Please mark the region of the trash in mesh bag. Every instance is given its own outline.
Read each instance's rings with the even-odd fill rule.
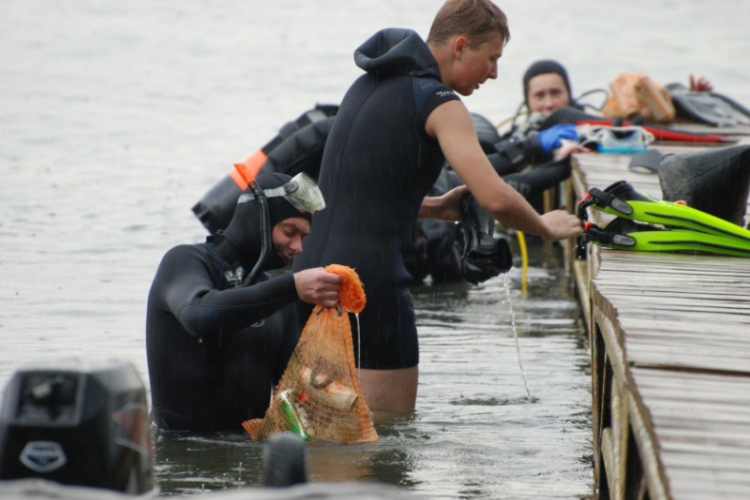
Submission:
[[[372,423],[371,415],[360,389],[355,365],[351,329],[348,313],[358,313],[363,310],[366,302],[363,286],[356,272],[348,267],[334,264],[327,267],[325,271],[338,274],[343,278],[339,291],[340,305],[332,309],[316,305],[302,332],[297,346],[279,383],[275,389],[273,399],[263,419],[251,419],[242,423],[243,428],[256,440],[263,440],[277,433],[291,431],[308,441],[342,444],[376,442],[378,437]]]

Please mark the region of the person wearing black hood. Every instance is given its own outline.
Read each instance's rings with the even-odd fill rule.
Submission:
[[[292,265],[297,270],[335,263],[351,266],[359,273],[367,295],[367,303],[359,318],[360,331],[352,317],[355,358],[360,368],[360,382],[366,402],[377,418],[412,410],[416,406],[419,354],[415,316],[408,285],[412,280],[404,265],[411,252],[413,230],[418,217],[458,220],[461,199],[470,191],[482,207],[503,224],[554,241],[581,234],[582,230],[578,217],[558,209],[541,216],[495,172],[480,145],[471,115],[457,94],[469,96],[487,80],[497,78],[497,62],[509,37],[506,15],[490,0],[448,0],[435,17],[426,43],[413,30],[390,28],[377,33],[355,50],[355,63],[366,72],[353,83],[342,101],[326,143],[318,181],[329,208],[313,216],[316,229],[307,243],[306,251]],[[446,159],[466,184],[437,197],[424,196],[437,179]],[[310,308],[298,303],[299,319],[308,316]]]
[[[275,194],[266,196],[268,230],[273,244],[264,240],[262,228],[265,215],[256,191],[249,188],[240,196],[234,215],[226,229],[208,237],[204,243],[176,246],[167,252],[159,265],[148,296],[146,327],[146,343],[152,405],[152,419],[160,431],[242,431],[241,423],[247,419],[263,417],[270,401],[272,389],[280,379],[299,337],[294,303],[300,301],[332,307],[338,302],[338,289],[341,278],[320,268],[271,276],[262,271],[282,268],[302,251],[302,240],[309,234],[312,215],[293,206],[286,198],[271,191],[289,185],[291,177],[280,173],[260,173],[255,180],[258,190]]]
[[[578,109],[584,109],[573,99],[570,83],[566,69],[557,61],[549,59],[536,61],[528,67],[523,76],[524,101],[529,113],[541,113],[547,115],[560,108],[568,106]]]

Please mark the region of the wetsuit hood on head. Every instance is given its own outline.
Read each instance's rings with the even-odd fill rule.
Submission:
[[[528,86],[531,79],[538,75],[550,73],[558,74],[562,78],[568,92],[570,101],[569,105],[574,105],[574,102],[571,87],[566,69],[559,63],[553,60],[548,59],[534,62],[525,72],[523,78],[523,86],[524,100],[528,108]]]
[[[230,260],[236,260],[248,271],[252,270],[263,250],[262,211],[257,199],[242,201],[237,204],[234,215],[226,229],[215,240],[218,250]],[[313,216],[307,212],[301,212],[283,197],[267,198],[269,217],[269,226],[272,230],[274,226],[283,220],[294,217],[303,218],[311,222]],[[277,188],[289,182],[292,178],[287,175],[279,173],[259,173],[255,180],[257,187],[264,190]],[[286,265],[286,261],[279,256],[272,246],[259,270],[278,269]],[[248,193],[252,194],[252,190],[248,187],[243,193]]]
[[[356,65],[377,78],[385,78],[397,75],[430,76],[440,80],[440,72],[438,64],[427,46],[417,33],[412,30],[400,28],[389,28],[377,32],[356,49],[354,56]]]

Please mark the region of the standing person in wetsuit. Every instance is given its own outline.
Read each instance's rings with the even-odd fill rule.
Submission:
[[[226,229],[208,237],[204,244],[178,245],[167,252],[157,270],[148,298],[146,330],[146,342],[152,404],[152,419],[161,431],[215,431],[242,430],[241,423],[247,419],[263,417],[270,401],[272,389],[280,379],[298,339],[298,331],[294,303],[300,300],[333,308],[338,301],[339,276],[317,268],[271,277],[262,271],[281,268],[302,251],[302,241],[310,232],[311,212],[302,212],[283,197],[267,195],[268,219],[272,245],[262,235],[262,211],[256,195],[248,188],[240,197],[233,218]],[[257,187],[265,191],[287,185],[291,178],[283,173],[257,174]],[[260,261],[258,275],[245,284],[247,276]]]
[[[505,14],[489,0],[448,0],[438,12],[425,43],[416,32],[406,29],[386,29],[376,33],[355,51],[355,63],[367,72],[353,83],[341,103],[324,150],[319,182],[329,208],[313,217],[316,230],[307,242],[306,252],[293,262],[295,271],[337,262],[355,268],[363,281],[368,303],[359,317],[361,344],[354,332],[355,353],[359,353],[360,381],[368,406],[379,416],[384,412],[411,411],[416,404],[419,352],[413,304],[407,286],[412,280],[403,263],[411,251],[413,229],[419,216],[458,220],[460,199],[470,191],[487,212],[504,224],[553,241],[581,234],[581,223],[574,215],[558,210],[540,216],[521,195],[505,183],[493,169],[479,143],[470,113],[457,94],[468,96],[484,82],[497,77],[497,64],[509,35]],[[424,197],[439,175],[446,158],[466,184],[438,197]],[[300,307],[299,319],[307,318],[310,308]]]

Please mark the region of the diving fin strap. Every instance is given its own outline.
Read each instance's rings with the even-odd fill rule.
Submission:
[[[579,203],[578,214],[579,218],[584,221],[588,219],[586,209],[591,206],[602,209],[610,207],[624,216],[629,216],[633,214],[633,209],[627,202],[612,194],[597,188],[592,188],[586,194],[585,192]]]
[[[609,225],[604,229],[593,223],[587,221],[584,225],[584,231],[579,240],[576,250],[576,258],[582,260],[586,258],[586,248],[589,243],[595,243],[610,248],[627,249],[636,246],[636,241],[631,235],[616,232],[615,233]]]

